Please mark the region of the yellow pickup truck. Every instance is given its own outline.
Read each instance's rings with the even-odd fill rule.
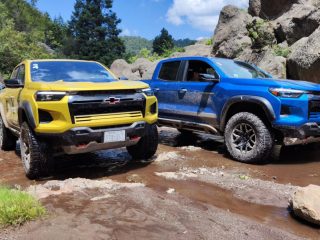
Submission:
[[[52,169],[54,153],[78,154],[100,150],[126,147],[133,160],[142,160],[151,158],[156,152],[158,144],[158,134],[156,124],[158,116],[158,109],[157,100],[149,86],[145,83],[129,81],[120,81],[104,66],[98,62],[69,60],[26,60],[17,66],[13,71],[9,80],[4,80],[5,88],[0,91],[0,149],[5,150],[15,150],[17,138],[20,138],[21,157],[27,177],[31,179],[35,179],[49,175]]]

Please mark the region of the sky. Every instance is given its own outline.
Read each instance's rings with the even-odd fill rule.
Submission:
[[[123,30],[121,35],[130,36],[140,36],[148,39],[152,39],[159,34],[162,28],[166,28],[175,39],[182,39],[186,38],[195,39],[208,38],[212,36],[216,25],[218,21],[220,12],[223,7],[230,4],[243,8],[248,8],[248,0],[114,0],[113,6],[113,10],[122,21],[119,27]],[[73,11],[75,0],[38,0],[37,7],[44,12],[48,12],[52,18],[62,16],[65,21],[69,20]]]

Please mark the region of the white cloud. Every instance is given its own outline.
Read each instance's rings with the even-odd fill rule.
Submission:
[[[189,24],[196,28],[203,30],[212,32],[216,25],[218,21],[220,12],[222,8],[226,5],[231,4],[239,7],[244,8],[248,7],[248,0],[173,0],[173,3],[167,13],[167,21],[175,25]]]
[[[120,35],[123,36],[137,36],[138,35],[138,31],[134,30],[134,31],[129,30],[131,29],[125,28],[123,29],[122,30],[122,31]]]

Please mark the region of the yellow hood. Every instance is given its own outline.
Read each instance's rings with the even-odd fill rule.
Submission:
[[[119,90],[138,89],[142,89],[150,87],[146,84],[142,82],[136,81],[116,81],[105,83],[78,82],[70,82],[58,81],[56,82],[51,83],[45,82],[34,82],[28,83],[28,87],[35,90],[54,91],[85,91],[108,90]]]

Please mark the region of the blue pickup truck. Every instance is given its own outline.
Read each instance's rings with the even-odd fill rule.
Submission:
[[[153,90],[159,101],[159,125],[170,126],[176,128],[183,133],[197,131],[221,135],[225,137],[225,143],[231,156],[238,161],[249,163],[269,161],[274,145],[288,145],[306,143],[320,136],[320,85],[304,81],[282,80],[276,80],[271,75],[254,65],[239,61],[217,58],[193,57],[166,59],[158,63],[151,80],[144,80]]]

